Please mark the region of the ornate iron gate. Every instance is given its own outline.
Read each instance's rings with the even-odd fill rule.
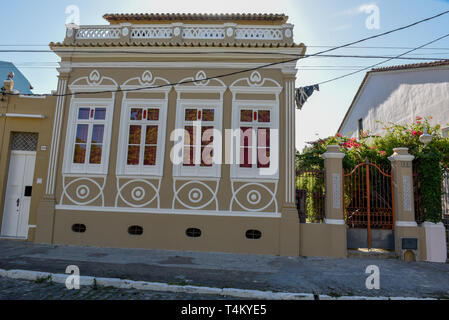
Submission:
[[[344,174],[344,188],[345,192],[344,197],[345,219],[348,230],[348,248],[379,248],[383,249],[394,250],[394,222],[395,218],[394,209],[394,200],[393,183],[391,169],[382,169],[376,164],[367,161],[358,165],[352,170]]]

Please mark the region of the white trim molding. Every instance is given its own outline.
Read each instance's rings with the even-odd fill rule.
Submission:
[[[280,109],[279,95],[283,88],[278,82],[270,78],[264,78],[258,71],[254,71],[249,77],[235,80],[229,88],[232,93],[232,132],[239,132],[238,136],[233,136],[231,145],[229,158],[231,162],[230,169],[230,173],[231,179],[241,178],[256,179],[279,179],[280,153],[279,121]],[[256,109],[265,109],[270,111],[270,124],[266,127],[270,129],[270,168],[258,168],[254,164],[252,168],[241,168],[239,163],[240,159],[240,111],[246,107],[251,110]],[[270,100],[250,100],[238,99],[237,94],[269,94],[274,95],[274,99]],[[276,171],[270,175],[261,174],[263,171],[272,172],[272,165],[277,166]],[[248,127],[254,127],[254,124],[248,122]],[[253,151],[253,160],[256,159]],[[276,137],[275,131],[278,133]],[[239,149],[239,153],[235,152]],[[255,139],[252,140],[256,143]]]
[[[340,225],[345,225],[345,221],[342,219],[329,219],[325,218],[324,221],[325,224]]]
[[[114,99],[84,98],[76,98],[72,96],[70,103],[64,152],[63,167],[63,174],[107,174],[109,166],[110,145],[111,141],[114,109]],[[93,164],[89,163],[89,148],[86,148],[85,162],[81,164],[77,164],[73,163],[77,128],[77,124],[85,124],[89,126],[88,135],[86,145],[90,145],[93,125],[104,125],[102,145],[101,160],[101,164]],[[94,120],[89,113],[89,119],[85,120],[78,119],[78,113],[81,108],[85,108],[91,110],[105,108],[105,120]]]
[[[26,118],[41,119],[45,119],[46,117],[46,116],[38,114],[22,114],[10,113],[6,113],[5,115],[6,117],[15,118]]]
[[[274,212],[254,212],[232,211],[234,212],[226,211],[218,211],[196,210],[167,209],[145,208],[115,207],[103,207],[89,206],[67,205],[56,205],[55,210],[74,211],[82,211],[95,213],[102,212],[138,213],[154,214],[175,215],[191,215],[227,217],[243,217],[266,218],[281,218],[281,214]]]
[[[138,89],[140,95],[147,93],[163,93],[164,99],[145,98],[135,99],[128,97],[133,91],[124,91],[123,96],[121,110],[121,117],[119,133],[116,173],[118,175],[132,175],[155,176],[162,176],[165,159],[166,128],[168,107],[168,95],[172,87],[168,86],[156,88],[159,86],[169,84],[169,80],[159,77],[154,77],[150,70],[145,70],[140,77],[136,77],[129,79],[122,84],[120,88],[125,90],[132,89]],[[150,166],[139,165],[134,167],[127,165],[127,154],[130,119],[130,108],[134,106],[137,108],[153,108],[159,110],[159,119],[156,121],[139,121],[138,125],[144,126],[153,124],[158,126],[158,133],[156,153],[156,165]],[[142,139],[144,134],[142,130]]]
[[[54,117],[52,134],[49,160],[47,177],[46,190],[46,195],[53,195],[55,190],[56,172],[58,165],[57,157],[59,153],[59,146],[61,138],[61,132],[62,120],[64,111],[65,97],[63,96],[66,92],[67,86],[67,80],[60,77],[58,83],[56,94],[58,95],[56,101],[55,112]]]
[[[414,221],[399,221],[399,220],[395,222],[395,226],[400,227],[416,227],[418,226],[416,222]]]
[[[217,130],[222,132],[223,118],[223,96],[227,88],[223,81],[219,79],[206,80],[207,76],[205,71],[200,70],[192,77],[186,78],[180,81],[174,88],[177,93],[176,120],[175,128],[179,130],[185,130],[185,109],[214,109],[214,120],[209,122],[201,120],[196,121],[197,126],[193,125],[197,129],[202,130],[198,126],[202,126],[204,121],[206,126],[212,126]],[[196,161],[200,156],[198,152],[202,149],[199,148],[194,159],[197,163],[193,166],[184,166],[183,160],[180,164],[173,163],[173,177],[212,177],[217,178],[221,177],[221,163],[212,163],[212,166],[200,167],[200,161]],[[182,98],[182,93],[214,93],[219,94],[219,99],[190,99]],[[183,134],[180,141],[175,141],[175,144],[182,143],[182,156],[184,159],[184,139],[185,135]],[[195,144],[198,147],[201,142],[202,136],[197,134]],[[220,148],[219,138],[214,139],[214,148]]]

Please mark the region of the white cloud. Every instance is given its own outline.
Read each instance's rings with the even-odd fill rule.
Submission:
[[[374,3],[368,3],[362,4],[356,7],[351,8],[336,12],[334,15],[335,16],[354,16],[371,9],[372,7],[377,5],[376,2],[372,2]]]

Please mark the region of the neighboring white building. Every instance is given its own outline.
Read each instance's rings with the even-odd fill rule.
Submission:
[[[441,124],[444,135],[448,136],[449,130],[449,60],[405,65],[373,69],[367,73],[352,102],[338,130],[341,134],[352,137],[358,137],[359,132],[368,130],[373,134],[382,134],[384,125],[376,121],[404,124],[413,122],[417,116],[424,117],[432,116],[431,125]]]

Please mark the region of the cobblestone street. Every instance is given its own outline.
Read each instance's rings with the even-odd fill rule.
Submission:
[[[205,295],[199,295],[183,293],[175,293],[159,292],[129,289],[120,289],[109,287],[105,287],[81,286],[79,290],[68,290],[64,285],[45,281],[33,281],[10,279],[0,277],[0,300],[211,300],[224,300],[231,299],[223,296]]]

